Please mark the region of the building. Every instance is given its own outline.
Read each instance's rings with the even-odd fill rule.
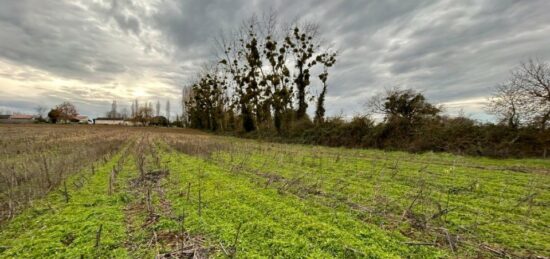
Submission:
[[[125,122],[123,118],[97,118],[95,119],[94,120],[94,124],[101,125],[125,125]]]
[[[12,115],[0,115],[0,123],[8,123],[12,124],[23,123],[34,123],[35,121],[35,119],[33,115],[19,114],[14,114]]]
[[[0,115],[0,123],[9,123],[9,121],[10,115]]]
[[[90,120],[89,120],[88,116],[84,115],[76,115],[74,119],[79,123],[84,124],[88,124]]]

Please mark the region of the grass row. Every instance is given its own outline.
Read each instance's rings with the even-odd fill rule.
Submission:
[[[117,180],[114,186],[114,193],[108,194],[109,179],[113,169],[122,155],[118,154],[108,162],[96,168],[95,173],[86,170],[70,177],[62,187],[52,192],[46,197],[34,202],[31,207],[27,209],[0,231],[0,245],[3,249],[0,253],[0,258],[98,258],[128,258],[124,243],[126,238],[123,209],[128,200],[127,194],[120,191],[122,186],[128,177],[135,172],[133,159],[129,156],[124,157],[122,169],[117,175]],[[64,186],[68,188],[69,200],[67,203]]]
[[[424,158],[411,161],[397,157],[392,152],[386,157],[381,157],[382,152],[349,150],[309,149],[297,146],[287,146],[285,150],[278,146],[264,145],[260,146],[220,151],[213,157],[228,167],[237,167],[243,172],[269,177],[274,175],[284,177],[285,183],[299,180],[302,189],[308,189],[323,194],[321,198],[332,197],[328,202],[345,201],[368,209],[363,218],[381,225],[398,224],[397,228],[411,236],[425,236],[420,238],[429,239],[431,235],[426,235],[401,223],[403,211],[412,205],[411,209],[425,221],[445,208],[445,214],[429,223],[436,226],[448,228],[458,236],[468,237],[477,246],[481,240],[501,249],[510,249],[523,255],[538,254],[546,254],[550,252],[550,239],[546,233],[549,229],[550,215],[548,208],[550,197],[550,179],[546,173],[520,173],[515,171],[463,166],[458,162],[440,162],[449,160],[444,153],[442,159],[436,158],[426,159],[435,154],[417,155]],[[549,162],[538,161],[533,165],[524,165],[538,168],[549,167]],[[495,161],[481,161],[480,164],[491,164]],[[417,196],[421,198],[412,204]],[[431,163],[432,159],[441,163]],[[317,200],[321,197],[310,197]]]
[[[395,232],[381,230],[377,227],[357,220],[349,210],[326,207],[290,194],[280,194],[276,188],[264,188],[257,185],[245,174],[233,173],[208,161],[178,153],[164,154],[164,160],[171,170],[170,181],[171,186],[167,189],[174,211],[184,214],[186,231],[195,235],[206,235],[211,242],[210,246],[227,248],[216,250],[217,255],[222,255],[228,251],[233,251],[241,258],[269,257],[288,258],[327,258],[331,257],[350,258],[365,258],[434,257],[441,255],[439,251],[423,246],[410,246],[404,245],[407,239]],[[158,226],[164,226],[164,232],[180,228],[177,222],[168,220]]]

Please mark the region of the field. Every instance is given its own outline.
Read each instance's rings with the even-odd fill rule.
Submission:
[[[550,160],[528,159],[501,160],[458,156],[442,153],[417,154],[272,143],[211,135],[191,130],[154,128],[71,126],[10,125],[0,127],[0,258],[152,258],[156,257],[211,258],[227,257],[248,258],[446,258],[450,257],[469,258],[516,257],[549,258],[550,248]]]

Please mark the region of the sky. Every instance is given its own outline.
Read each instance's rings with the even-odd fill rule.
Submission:
[[[363,0],[334,1],[294,0],[269,1],[249,0],[61,0],[0,0],[0,111],[33,113],[36,106],[52,107],[64,101],[73,102],[80,113],[94,117],[104,115],[113,100],[117,100],[120,110],[134,99],[156,103],[170,101],[172,115],[181,111],[179,98],[182,87],[190,83],[201,66],[213,60],[213,39],[225,31],[236,29],[245,18],[272,10],[284,21],[299,20],[319,23],[322,40],[340,53],[337,62],[330,72],[326,107],[328,116],[349,116],[365,113],[365,104],[371,96],[393,87],[410,88],[420,91],[433,103],[443,105],[448,115],[463,114],[481,121],[492,120],[483,107],[494,86],[506,80],[510,72],[521,62],[533,58],[550,61],[550,0],[441,1]],[[314,84],[310,92],[316,95],[318,85]]]

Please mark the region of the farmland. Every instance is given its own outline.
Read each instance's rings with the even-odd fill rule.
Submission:
[[[350,149],[273,143],[211,135],[191,130],[123,127],[14,125],[0,127],[0,258],[21,258],[74,257],[97,258],[211,257],[346,258],[536,257],[550,255],[550,161],[539,159],[495,159],[459,156],[442,153],[416,154],[365,149]]]

